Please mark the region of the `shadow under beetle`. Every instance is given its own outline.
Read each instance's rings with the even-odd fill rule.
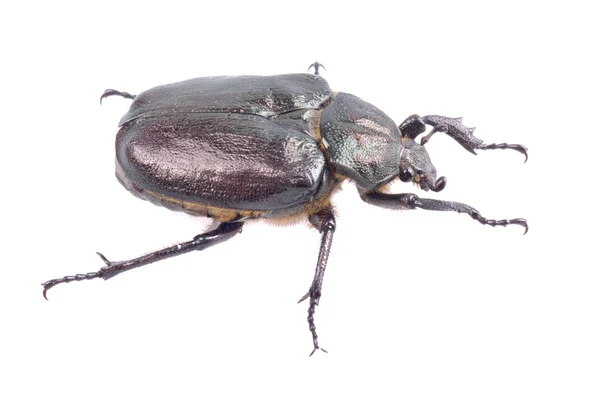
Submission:
[[[308,291],[299,302],[309,299],[308,322],[314,345],[311,355],[320,348],[314,322],[315,309],[321,297],[323,279],[336,225],[330,199],[346,178],[354,182],[363,201],[381,207],[401,210],[420,209],[466,213],[483,225],[500,226],[516,224],[528,229],[527,221],[521,218],[499,220],[487,219],[471,206],[462,203],[423,198],[411,193],[386,194],[388,184],[398,178],[403,182],[413,182],[424,190],[440,191],[446,186],[446,177],[439,178],[424,146],[435,132],[444,132],[473,154],[475,150],[510,149],[523,153],[527,159],[527,148],[513,144],[485,144],[457,119],[433,115],[425,116],[412,115],[398,126],[378,108],[350,94],[333,92],[326,81],[318,75],[319,63],[314,63],[315,74],[292,74],[273,76],[226,76],[199,78],[153,88],[136,96],[109,88],[100,99],[116,94],[134,101],[120,121],[116,141],[116,176],[120,183],[136,196],[167,208],[213,219],[213,227],[190,240],[134,259],[114,262],[98,253],[106,265],[98,271],[50,280],[44,283],[44,294],[57,284],[99,278],[108,279],[128,270],[195,250],[202,250],[230,239],[241,231],[245,220],[268,219],[286,223],[308,220],[322,235],[314,279]],[[425,132],[427,124],[433,129],[417,143],[416,137]]]

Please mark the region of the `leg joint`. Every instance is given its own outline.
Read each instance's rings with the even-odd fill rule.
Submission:
[[[334,232],[336,228],[336,224],[335,219],[332,218],[325,221],[324,222],[321,227],[322,227],[322,231],[330,231]]]

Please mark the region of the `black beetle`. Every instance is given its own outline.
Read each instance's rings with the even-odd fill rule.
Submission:
[[[68,276],[43,282],[45,298],[47,290],[58,284],[98,278],[108,279],[130,269],[195,250],[202,250],[231,238],[240,232],[245,221],[259,219],[293,222],[306,220],[322,234],[315,275],[309,290],[298,302],[309,299],[308,320],[315,350],[320,349],[314,321],[315,310],[321,296],[323,277],[336,225],[330,198],[345,179],[353,180],[363,201],[389,209],[422,209],[466,213],[482,224],[494,226],[516,224],[528,229],[526,219],[493,220],[485,218],[474,208],[462,203],[421,198],[412,193],[390,194],[386,192],[387,185],[397,178],[404,182],[414,182],[424,190],[441,191],[447,183],[444,177],[438,178],[424,145],[435,132],[445,132],[473,154],[476,149],[514,149],[528,156],[525,146],[502,143],[486,145],[457,119],[432,115],[421,117],[413,114],[398,126],[378,108],[350,94],[333,92],[326,81],[318,75],[319,63],[314,63],[315,74],[293,74],[273,76],[226,76],[199,78],[153,88],[137,96],[109,89],[100,98],[116,95],[135,100],[120,122],[116,142],[116,176],[123,186],[136,196],[167,208],[213,219],[214,223],[208,232],[196,236],[191,240],[130,260],[111,262],[98,252],[106,266],[96,272]],[[418,144],[415,139],[426,130],[427,124],[433,128]]]

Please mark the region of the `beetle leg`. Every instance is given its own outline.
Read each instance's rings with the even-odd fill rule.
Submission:
[[[402,136],[413,140],[419,135],[426,131],[426,125],[422,118],[416,114],[410,116],[403,121],[398,127],[400,131]]]
[[[330,207],[320,212],[309,216],[310,223],[321,232],[321,242],[319,254],[314,277],[311,285],[308,291],[298,302],[299,303],[309,298],[308,318],[307,319],[313,340],[313,349],[309,356],[312,356],[317,349],[328,352],[318,345],[318,336],[316,332],[316,327],[314,323],[314,317],[316,306],[318,306],[322,291],[323,278],[332,243],[333,236],[336,226],[335,219],[332,208]]]
[[[98,271],[86,274],[79,274],[50,280],[42,284],[44,286],[43,295],[47,299],[46,294],[49,289],[60,283],[69,283],[75,281],[89,280],[99,278],[106,280],[126,271],[161,260],[190,252],[196,250],[203,250],[214,245],[226,241],[242,230],[243,222],[229,222],[227,223],[221,223],[213,229],[205,233],[195,236],[192,240],[174,245],[142,256],[134,259],[114,262],[110,261],[100,253],[97,253],[106,265]]]
[[[412,193],[396,194],[391,194],[375,192],[366,193],[360,192],[361,198],[367,203],[384,208],[399,210],[409,210],[419,208],[427,210],[442,211],[453,211],[459,213],[466,213],[479,222],[484,225],[496,226],[519,225],[525,227],[525,235],[528,231],[528,225],[526,219],[521,218],[497,220],[489,219],[482,216],[475,208],[463,203],[438,200],[434,199],[422,198]]]
[[[100,99],[100,104],[102,104],[102,100],[107,97],[117,95],[128,99],[132,99],[133,100],[136,96],[123,91],[119,91],[112,89],[106,89],[104,93],[102,95]]]
[[[462,118],[451,118],[434,115],[422,116],[422,122],[433,127],[429,134],[421,139],[421,145],[425,145],[435,132],[443,132],[447,134],[455,140],[468,151],[474,154],[476,149],[482,150],[505,149],[511,149],[522,153],[525,157],[525,162],[528,160],[527,147],[517,144],[508,144],[506,143],[485,145],[482,140],[473,135],[475,128],[469,128],[462,124]]]
[[[525,156],[525,162],[527,162],[528,158],[527,148],[523,145],[515,144],[500,143],[500,144],[493,143],[491,144],[480,144],[475,148],[481,150],[507,149],[511,149],[517,151],[521,153]]]
[[[325,70],[326,70],[324,65],[319,63],[320,62],[315,61],[315,62],[309,65],[308,70],[309,72],[311,68],[314,68],[314,74],[316,75],[320,75],[319,72],[319,68],[321,67]]]

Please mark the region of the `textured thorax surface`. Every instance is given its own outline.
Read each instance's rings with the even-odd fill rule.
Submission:
[[[394,122],[384,113],[376,107],[355,96],[344,93],[338,93],[333,100],[324,110],[320,121],[321,140],[335,172],[354,180],[359,188],[366,190],[372,190],[387,183],[398,175],[400,158],[402,145],[400,133]]]

